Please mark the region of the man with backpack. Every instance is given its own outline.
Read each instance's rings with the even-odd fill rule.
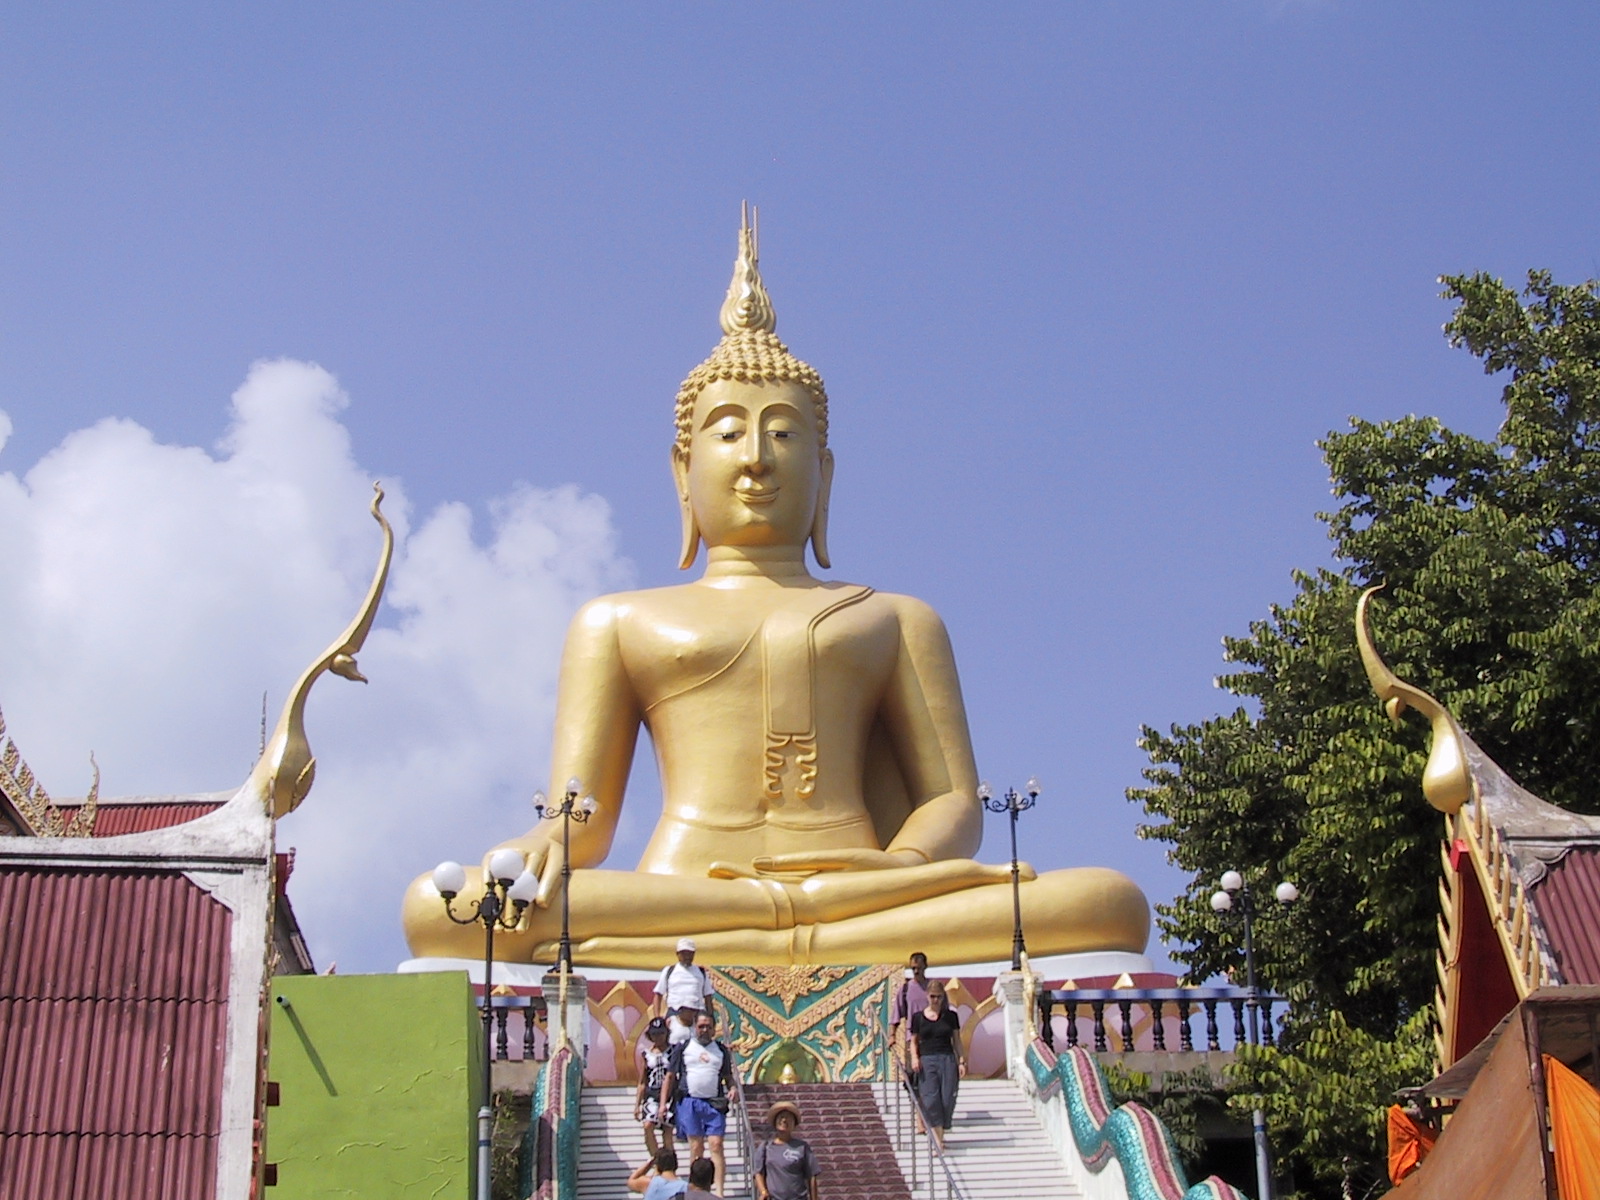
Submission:
[[[697,946],[692,938],[679,938],[676,946],[677,960],[664,968],[657,982],[655,998],[656,1016],[667,1019],[669,1024],[669,1044],[676,1045],[689,1039],[692,1034],[695,1015],[702,1011],[711,1013],[714,990],[708,971],[693,964]]]
[[[733,1055],[726,1045],[715,1038],[715,1018],[708,1012],[701,1012],[696,1019],[693,1036],[672,1048],[660,1097],[662,1108],[670,1101],[679,1132],[687,1137],[691,1162],[705,1153],[715,1167],[714,1191],[721,1195],[724,1177],[724,1138],[729,1101],[739,1098],[733,1074]]]

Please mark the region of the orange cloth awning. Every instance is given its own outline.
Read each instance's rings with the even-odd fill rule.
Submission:
[[[1600,1200],[1600,1093],[1582,1077],[1548,1054],[1541,1056],[1544,1069],[1559,1200]]]
[[[1388,1166],[1391,1183],[1397,1184],[1418,1167],[1438,1138],[1438,1130],[1413,1118],[1399,1105],[1391,1105],[1387,1110]]]

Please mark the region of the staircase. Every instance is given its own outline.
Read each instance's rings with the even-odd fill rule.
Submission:
[[[581,1099],[581,1113],[578,1194],[580,1200],[619,1200],[630,1195],[626,1182],[633,1169],[645,1161],[647,1152],[640,1127],[633,1119],[634,1088],[584,1087]]]
[[[649,1157],[641,1127],[633,1118],[636,1089],[629,1087],[584,1087],[581,1101],[578,1200],[625,1200],[632,1195],[627,1189],[627,1177]],[[738,1139],[730,1122],[724,1148],[728,1195],[753,1195],[753,1186],[747,1193],[741,1189],[745,1177]],[[687,1177],[687,1140],[680,1137],[675,1146],[680,1157],[679,1178]]]
[[[963,1080],[960,1084],[953,1125],[945,1140],[945,1160],[965,1200],[1015,1200],[1019,1197],[1036,1196],[1053,1200],[1078,1200],[1084,1193],[1072,1180],[1028,1100],[1014,1082],[1003,1080]],[[929,1163],[924,1151],[916,1167],[919,1196],[945,1197],[946,1185],[942,1168],[935,1162],[932,1167],[933,1189],[929,1191]],[[905,1127],[897,1157],[907,1178],[911,1177],[914,1136],[908,1110],[902,1105]],[[886,1125],[892,1120],[893,1100],[880,1091],[878,1097]]]
[[[772,1140],[773,1131],[765,1119],[770,1105],[781,1099],[796,1104],[803,1116],[796,1134],[811,1145],[822,1173],[818,1189],[831,1200],[912,1200],[870,1083],[819,1083],[797,1085],[747,1085],[745,1090],[756,1145]]]
[[[907,1107],[899,1105],[904,1125],[897,1149],[893,1126],[895,1109],[892,1090],[886,1084],[746,1085],[746,1100],[756,1144],[770,1140],[773,1131],[764,1123],[768,1106],[782,1098],[797,1104],[803,1116],[798,1134],[812,1145],[822,1170],[821,1189],[828,1200],[944,1200],[947,1190],[944,1173],[916,1144]],[[1023,1093],[1009,1080],[964,1080],[960,1086],[954,1125],[947,1138],[945,1159],[965,1200],[1013,1200],[1030,1195],[1052,1200],[1080,1200],[1083,1194],[1071,1179]],[[634,1089],[596,1086],[583,1091],[578,1200],[627,1200],[627,1176],[647,1158],[642,1132],[633,1118]],[[754,1185],[748,1185],[736,1132],[731,1123],[725,1141],[728,1197],[754,1196]],[[687,1173],[687,1143],[679,1138],[680,1177]],[[915,1194],[908,1184],[915,1169]],[[921,1155],[913,1169],[912,1153]]]

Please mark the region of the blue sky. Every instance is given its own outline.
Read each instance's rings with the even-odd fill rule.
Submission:
[[[785,340],[828,381],[836,455],[832,574],[927,598],[946,617],[957,649],[981,772],[1001,785],[1039,773],[1047,793],[1023,833],[1038,866],[1117,865],[1165,900],[1182,882],[1135,833],[1139,724],[1197,721],[1222,708],[1220,642],[1292,595],[1290,571],[1326,562],[1327,477],[1313,442],[1349,418],[1428,413],[1481,435],[1498,424],[1498,385],[1441,338],[1440,273],[1549,267],[1564,282],[1600,275],[1597,10],[1586,4],[1262,3],[986,5],[69,5],[8,13],[0,49],[0,406],[12,425],[0,461],[30,540],[77,564],[72,588],[39,552],[13,554],[12,646],[0,651],[0,698],[15,735],[59,794],[74,791],[93,746],[111,791],[227,788],[250,766],[263,690],[274,698],[342,623],[373,548],[355,483],[382,476],[417,543],[407,553],[368,688],[318,694],[312,733],[324,773],[306,809],[284,823],[314,950],[347,968],[385,969],[404,953],[384,899],[443,854],[468,859],[529,823],[526,794],[545,783],[549,677],[565,613],[594,590],[675,581],[676,515],[666,467],[676,383],[714,345],[742,198],[762,206],[763,266]],[[630,864],[647,832],[654,784],[644,754],[618,863]],[[358,924],[341,893],[363,854],[376,899]],[[238,449],[274,419],[284,426],[252,474]],[[324,447],[324,474],[294,460],[301,440]],[[401,777],[339,767],[406,759]],[[204,539],[191,515],[228,512]],[[249,376],[257,407],[228,408]],[[997,817],[984,856],[1006,853]]]

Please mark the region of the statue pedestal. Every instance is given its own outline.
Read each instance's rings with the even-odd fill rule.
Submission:
[[[871,966],[710,967],[718,1001],[719,1035],[735,1052],[746,1080],[776,1083],[787,1069],[800,1083],[887,1078],[891,1005],[905,971],[899,964]],[[497,1004],[496,1019],[505,1022],[503,1061],[543,1060],[558,1046],[563,1019],[584,1059],[587,1085],[637,1085],[643,1030],[651,1015],[659,972],[593,967],[568,977],[568,1000],[564,1017],[559,1002],[560,975],[535,964],[495,963],[495,990],[515,993]],[[934,967],[929,974],[946,982],[949,997],[960,1018],[972,1078],[1003,1078],[1018,1053],[1010,1043],[1025,1041],[1026,1016],[1021,976],[1002,963]],[[1142,955],[1098,953],[1029,961],[1035,973],[1055,987],[1070,979],[1081,986],[1111,986],[1123,974],[1150,976],[1150,964]],[[462,971],[481,989],[482,960],[422,959],[401,964],[399,972]],[[548,1013],[541,1027],[538,1008],[528,1006],[528,997],[541,997]]]

